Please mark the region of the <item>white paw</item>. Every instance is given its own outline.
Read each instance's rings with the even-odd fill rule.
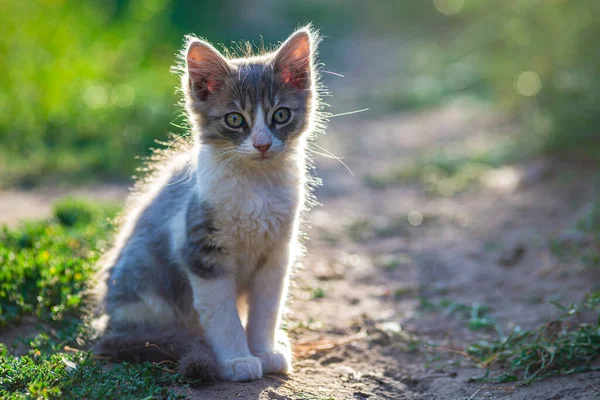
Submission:
[[[287,374],[292,372],[290,356],[279,352],[274,351],[274,352],[263,353],[255,354],[255,356],[259,357],[262,363],[262,368],[263,374],[275,373],[276,374]]]
[[[259,379],[262,377],[263,373],[261,363],[261,359],[251,356],[247,357],[226,360],[220,363],[220,375],[223,380],[236,381],[249,381]]]

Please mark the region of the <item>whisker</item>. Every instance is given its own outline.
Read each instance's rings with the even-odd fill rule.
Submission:
[[[342,160],[342,159],[323,147],[316,144],[317,143],[312,143],[312,145],[313,145],[324,151],[328,153],[330,158],[336,159],[339,162],[349,171],[352,176],[354,176],[353,172],[351,170]],[[314,153],[323,155],[325,154],[322,154],[313,150]]]
[[[168,150],[180,139],[189,136],[189,133],[186,133],[179,135],[173,140],[171,142],[167,147],[166,150]]]
[[[369,108],[365,108],[365,109],[358,110],[347,112],[337,114],[329,115],[328,118],[332,118],[342,116],[354,114],[367,111],[369,110]]]
[[[165,187],[174,185],[191,179],[193,174],[193,169],[189,168],[186,172],[184,176],[184,177],[177,181],[166,184]]]
[[[333,156],[329,154],[325,153],[323,153],[313,150],[312,152],[316,154],[318,154],[327,158],[341,160],[345,158],[343,157],[339,157]]]
[[[345,78],[345,76],[341,74],[330,71],[322,70],[320,72],[329,74],[340,77]]]
[[[226,167],[230,164],[232,164],[232,166],[235,166],[236,156],[235,158],[236,150],[234,149],[227,149],[222,152],[215,157],[215,162],[219,163],[222,169]]]

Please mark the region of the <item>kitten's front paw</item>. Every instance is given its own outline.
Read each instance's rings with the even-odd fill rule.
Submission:
[[[263,374],[261,363],[261,359],[251,356],[248,357],[238,358],[227,360],[221,363],[220,364],[220,375],[223,380],[236,381],[250,381],[260,379]]]
[[[255,354],[256,357],[259,357],[262,363],[262,368],[263,374],[275,373],[276,374],[288,374],[292,372],[291,360],[289,355],[275,351],[272,352]]]

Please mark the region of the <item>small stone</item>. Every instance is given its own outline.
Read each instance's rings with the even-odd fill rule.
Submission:
[[[327,358],[322,361],[321,362],[322,365],[328,365],[336,363],[340,363],[340,362],[344,361],[344,359],[340,357],[336,356],[332,356]]]
[[[519,243],[514,246],[506,251],[498,259],[498,263],[506,267],[510,267],[514,266],[520,262],[526,251],[525,244]]]

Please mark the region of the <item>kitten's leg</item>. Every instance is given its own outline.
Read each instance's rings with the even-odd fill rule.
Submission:
[[[212,348],[219,364],[221,378],[226,380],[239,381],[245,381],[259,379],[262,375],[261,360],[253,356],[249,350],[245,333],[236,308],[236,294],[235,279],[228,275],[206,279],[191,273],[189,275],[194,295],[194,306],[200,317],[200,322],[204,335],[204,339]]]
[[[279,330],[284,299],[287,294],[287,289],[289,277],[289,268],[290,258],[288,248],[275,250],[269,257],[266,262],[255,274],[250,285],[249,298],[249,308],[248,323],[246,329],[250,349],[253,354],[262,360],[263,373],[286,373],[291,372],[291,352],[284,333]],[[282,336],[278,342],[278,336]]]

